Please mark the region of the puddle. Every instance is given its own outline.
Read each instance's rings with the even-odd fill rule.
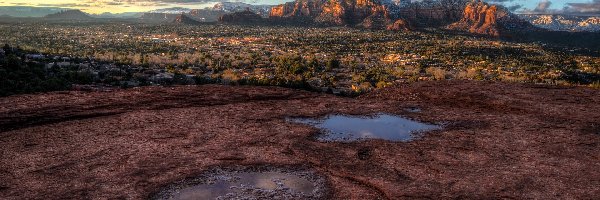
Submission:
[[[321,197],[324,192],[324,180],[316,176],[310,172],[294,171],[290,172],[278,171],[251,171],[247,172],[241,171],[224,171],[219,170],[208,173],[200,178],[199,178],[174,185],[167,190],[162,192],[157,199],[187,200],[210,199],[295,199],[309,199]]]
[[[382,114],[371,116],[358,116],[336,115],[331,115],[321,119],[295,119],[291,121],[310,125],[320,129],[324,132],[316,138],[321,141],[334,141],[338,142],[363,140],[368,139],[382,139],[394,141],[409,141],[418,137],[418,133],[421,133],[436,130],[441,130],[441,126],[430,124],[420,122],[397,116]]]

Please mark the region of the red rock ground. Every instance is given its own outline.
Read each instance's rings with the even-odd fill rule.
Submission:
[[[332,199],[371,199],[464,198],[489,199],[505,198],[528,199],[594,199],[600,195],[600,90],[500,83],[453,81],[440,81],[409,84],[377,91],[355,98],[346,98],[275,87],[183,86],[170,88],[152,87],[106,92],[61,92],[0,98],[0,199],[146,199],[169,183],[199,174],[214,166],[242,166],[263,165],[308,167],[326,177],[330,183]],[[285,122],[287,117],[301,117],[320,116],[332,113],[364,114],[384,112],[402,115],[428,122],[444,122],[448,124],[445,130],[427,134],[421,139],[410,142],[392,142],[377,140],[353,143],[321,143],[310,138],[318,130],[304,125]],[[423,111],[415,114],[404,110],[409,107],[420,107]]]

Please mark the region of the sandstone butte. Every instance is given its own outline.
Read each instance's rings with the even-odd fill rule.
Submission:
[[[487,35],[496,37],[501,36],[510,29],[519,27],[521,29],[529,28],[527,23],[525,23],[515,17],[511,16],[510,12],[496,5],[490,5],[486,3],[477,1],[468,4],[465,8],[463,14],[463,18],[459,21],[448,26],[449,29],[454,30],[464,31],[475,34]]]
[[[497,25],[497,13],[498,9],[496,5],[490,5],[483,3],[471,3],[466,6],[462,20],[450,26],[451,29],[463,30],[472,33],[489,35],[494,36],[499,36],[500,34]]]

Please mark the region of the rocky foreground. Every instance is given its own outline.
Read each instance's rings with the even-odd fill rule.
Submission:
[[[357,98],[348,98],[275,87],[236,87],[211,85],[190,87],[151,87],[105,92],[62,92],[0,98],[0,195],[0,199],[142,199],[151,197],[168,184],[203,173],[207,169],[222,166],[280,166],[313,170],[327,179],[329,188],[328,198],[339,199],[491,198],[590,199],[600,196],[600,100],[600,91],[593,89],[482,82],[442,81],[415,83],[377,91]],[[321,116],[332,113],[369,114],[379,112],[397,114],[427,122],[447,124],[445,130],[426,134],[423,138],[410,142],[391,142],[379,140],[351,143],[323,143],[312,139],[318,130],[304,125],[289,123],[285,118]],[[422,112],[409,112],[407,108],[419,107]]]

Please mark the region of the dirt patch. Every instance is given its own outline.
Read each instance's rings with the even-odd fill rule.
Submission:
[[[600,116],[600,91],[586,88],[551,88],[517,84],[459,81],[440,81],[409,84],[383,89],[355,98],[347,98],[276,87],[235,87],[210,85],[193,87],[150,87],[108,92],[75,92],[12,96],[0,99],[0,181],[0,199],[147,199],[172,183],[200,175],[217,166],[303,166],[328,180],[328,199],[474,198],[479,199],[513,198],[520,199],[588,199],[600,196],[600,137],[597,133]],[[445,128],[409,142],[371,140],[353,143],[320,142],[313,139],[318,129],[285,120],[297,117],[322,117],[332,114],[367,115],[386,112],[425,122],[446,122]],[[405,110],[412,107],[420,108],[420,112]],[[111,115],[97,115],[101,113],[115,113]]]

